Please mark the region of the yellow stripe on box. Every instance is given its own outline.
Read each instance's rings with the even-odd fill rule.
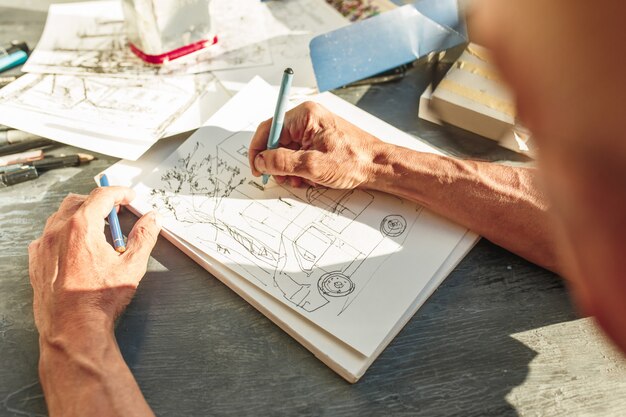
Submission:
[[[483,52],[482,48],[476,47],[472,47],[471,43],[467,48],[467,52],[481,60],[485,62],[490,62],[489,56],[487,52]]]
[[[495,97],[475,89],[467,87],[449,79],[443,79],[437,87],[437,89],[444,89],[490,108],[515,118],[515,109],[513,103]]]
[[[462,60],[455,61],[455,65],[458,69],[463,70],[482,77],[489,80],[499,83],[501,82],[500,78],[496,72],[487,68],[482,67],[471,62]]]

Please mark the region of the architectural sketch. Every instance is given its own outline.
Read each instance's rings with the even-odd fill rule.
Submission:
[[[59,75],[27,74],[7,88],[0,91],[0,106],[7,106],[25,112],[35,113],[41,118],[49,118],[51,123],[62,124],[88,132],[107,134],[112,138],[122,138],[136,142],[147,142],[152,143],[163,136],[167,128],[200,99],[215,80],[211,74],[200,74],[191,76],[169,77],[137,77],[131,78],[91,77]]]
[[[313,187],[298,189],[272,184],[263,188],[249,172],[247,150],[255,123],[243,131],[229,134],[218,142],[214,138],[184,143],[175,158],[167,162],[147,183],[154,184],[150,188],[149,205],[163,214],[188,241],[200,242],[202,248],[278,298],[304,313],[311,313],[327,309],[336,317],[348,309],[369,282],[377,268],[396,251],[401,250],[404,239],[420,215],[420,207],[411,203],[403,203],[400,214],[383,213],[376,200],[387,197],[360,190],[335,190]],[[373,221],[381,224],[380,230],[365,225]]]
[[[442,268],[452,268],[447,260],[468,230],[453,224],[412,202],[388,194],[364,190],[335,190],[318,187],[289,187],[272,179],[263,187],[259,177],[252,176],[246,152],[258,124],[273,113],[277,91],[261,79],[255,78],[188,139],[157,166],[149,166],[138,176],[133,187],[137,196],[130,204],[134,213],[143,214],[155,209],[163,215],[163,228],[169,239],[182,247],[219,279],[243,296],[251,295],[251,303],[262,312],[270,312],[277,323],[285,323],[297,336],[300,323],[325,346],[334,338],[363,355],[373,355],[406,319],[407,315],[426,299],[436,284],[432,281]],[[401,146],[414,147],[415,139],[398,132],[383,122],[327,93],[309,97],[376,136],[400,139]],[[131,174],[130,168],[121,167],[117,173],[121,178]]]
[[[268,65],[272,63],[271,55],[264,35],[266,19],[259,11],[262,6],[256,0],[212,0],[210,13],[221,17],[213,22],[218,42],[210,47],[190,55],[159,66],[147,64],[133,54],[128,46],[120,2],[104,2],[55,5],[51,6],[43,37],[23,69],[27,72],[84,75],[99,74],[114,76],[147,75],[194,74],[215,70]]]

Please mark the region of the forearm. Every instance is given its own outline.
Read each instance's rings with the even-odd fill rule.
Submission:
[[[373,180],[368,187],[410,199],[448,218],[465,226],[495,243],[539,265],[558,272],[556,249],[546,198],[538,185],[534,169],[508,166],[486,162],[466,161],[425,153],[421,153],[391,145],[383,145],[374,160]]]
[[[76,416],[154,416],[151,411],[130,371],[124,361],[112,333],[80,333],[74,338],[52,338],[40,337],[40,354],[39,373],[50,415],[67,417]]]

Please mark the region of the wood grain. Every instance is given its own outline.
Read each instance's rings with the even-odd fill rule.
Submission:
[[[116,335],[124,356],[157,416],[251,415],[358,416],[393,416],[626,415],[626,374],[623,358],[609,347],[588,320],[578,320],[561,279],[483,240],[478,244],[420,310],[356,386],[347,384],[295,341],[165,240],[160,238],[136,296],[118,323]],[[0,416],[44,416],[46,411],[37,376],[38,344],[31,311],[32,293],[28,276],[27,244],[41,233],[46,218],[53,213],[68,192],[87,194],[94,186],[92,177],[116,160],[102,155],[88,166],[47,172],[36,181],[0,190]],[[492,160],[519,160],[516,154],[495,147],[493,142],[467,135],[445,136],[437,126],[417,120],[417,102],[426,80],[419,67],[398,83],[338,92],[342,96],[400,128],[453,153]],[[45,14],[0,7],[0,39],[13,39],[17,33],[34,42],[41,32]],[[121,214],[122,229],[128,233],[136,218],[127,212]],[[57,151],[68,153],[73,149],[61,146]]]

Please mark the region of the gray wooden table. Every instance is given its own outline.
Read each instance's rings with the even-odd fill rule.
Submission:
[[[515,415],[626,415],[626,364],[611,346],[606,343],[588,319],[578,319],[561,279],[486,241],[481,241],[426,303],[356,385],[346,383],[290,337],[164,239],[160,238],[136,296],[120,320],[116,332],[121,350],[148,401],[159,416],[234,415],[424,415],[492,416]],[[100,154],[97,161],[81,168],[70,168],[44,173],[39,180],[0,190],[0,416],[35,416],[47,414],[37,374],[38,340],[31,309],[32,293],[28,276],[27,244],[40,235],[47,217],[53,213],[68,192],[87,194],[93,187],[93,176],[117,160]],[[522,161],[519,157],[485,140],[461,133],[452,138],[442,134],[437,126],[417,120],[418,95],[426,85],[423,68],[417,68],[399,83],[340,91],[340,95],[392,124],[451,153],[498,161]],[[0,7],[0,41],[21,37],[34,45],[42,30],[46,12]],[[129,231],[135,219],[130,213],[121,214],[122,229]],[[58,152],[71,152],[72,148],[60,146]]]

